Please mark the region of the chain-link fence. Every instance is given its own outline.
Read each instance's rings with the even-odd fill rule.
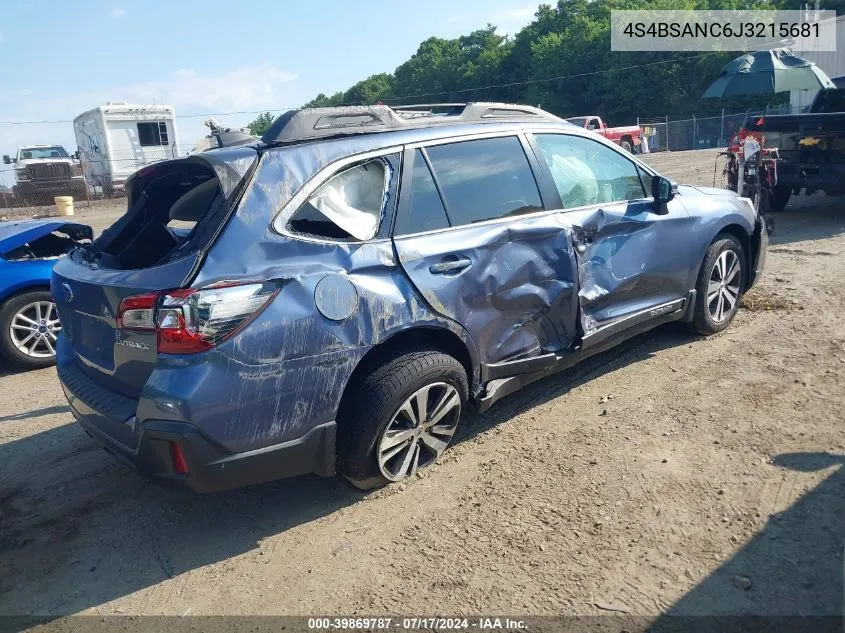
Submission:
[[[661,151],[676,151],[725,147],[729,144],[731,138],[738,132],[747,117],[793,113],[798,110],[787,105],[782,107],[736,113],[725,113],[715,116],[669,120],[669,116],[654,118],[638,118],[638,124],[642,130],[650,152]]]
[[[641,127],[644,142],[641,146],[642,151],[654,152],[665,151],[668,149],[668,117],[660,117],[658,118],[638,118],[637,123]]]
[[[97,201],[123,197],[126,178],[142,167],[162,160],[182,156],[190,152],[196,143],[180,142],[151,148],[145,147],[123,152],[111,152],[107,154],[84,151],[80,153],[60,145],[52,146],[23,146],[0,165],[0,217],[12,217],[30,215],[50,215],[56,213],[56,197],[72,196],[75,208],[91,208]]]

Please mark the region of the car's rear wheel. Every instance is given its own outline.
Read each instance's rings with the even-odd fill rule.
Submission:
[[[703,334],[711,334],[719,332],[727,328],[738,310],[744,281],[745,269],[745,256],[743,247],[735,237],[722,234],[708,248],[700,271],[696,287],[696,303],[691,325],[694,330]]]
[[[0,308],[0,354],[13,363],[26,368],[46,367],[55,363],[55,347],[57,337],[61,329],[55,305],[49,292],[44,290],[36,290],[17,295],[6,301]]]
[[[416,351],[399,355],[364,377],[353,388],[354,394],[345,405],[339,424],[338,456],[340,473],[358,488],[369,489],[406,479],[435,461],[449,445],[454,436],[468,397],[468,383],[465,369],[455,358],[439,351]]]
[[[631,154],[633,151],[633,146],[631,141],[626,137],[620,141],[620,147]]]

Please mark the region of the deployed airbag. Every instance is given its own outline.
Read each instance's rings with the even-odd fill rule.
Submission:
[[[344,231],[356,239],[363,241],[373,238],[378,230],[380,218],[388,183],[388,174],[386,164],[380,161],[371,161],[347,170],[336,175],[323,185],[309,201],[311,205]]]
[[[547,154],[546,159],[559,192],[564,208],[573,208],[595,204],[598,200],[598,185],[595,173],[585,162],[573,156],[564,156]]]

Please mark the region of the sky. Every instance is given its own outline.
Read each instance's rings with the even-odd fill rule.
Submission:
[[[63,144],[69,152],[76,150],[71,120],[80,113],[111,100],[142,104],[169,104],[176,107],[178,142],[190,149],[206,132],[202,116],[186,117],[180,115],[283,110],[300,105],[320,93],[333,94],[370,75],[393,70],[415,52],[420,42],[431,36],[456,37],[493,22],[502,33],[515,33],[532,19],[538,3],[521,0],[428,0],[424,4],[370,0],[363,3],[338,0],[239,0],[87,0],[83,2],[51,2],[47,11],[43,0],[1,0],[0,11],[0,154],[14,154],[19,146],[29,144]],[[254,113],[216,117],[225,124],[241,127],[255,118]],[[10,185],[8,167],[0,164],[0,184]],[[11,124],[24,121],[52,121],[56,123]]]

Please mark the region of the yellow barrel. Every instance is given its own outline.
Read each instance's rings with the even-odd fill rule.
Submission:
[[[73,199],[72,196],[56,196],[54,199],[56,209],[59,216],[69,216],[74,215]]]

